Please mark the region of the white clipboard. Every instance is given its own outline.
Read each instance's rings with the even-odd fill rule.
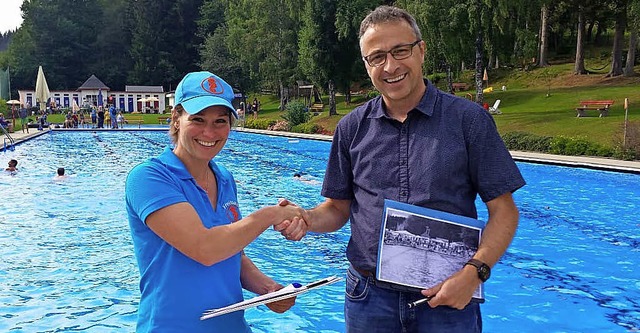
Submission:
[[[221,308],[206,310],[200,318],[200,320],[204,320],[225,314],[254,307],[265,304],[293,297],[319,287],[330,285],[342,279],[336,276],[332,276],[330,277],[321,279],[305,285],[301,285],[297,283],[289,285],[277,291],[259,296],[237,303]]]

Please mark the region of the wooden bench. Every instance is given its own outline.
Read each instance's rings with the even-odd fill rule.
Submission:
[[[139,128],[142,126],[140,125],[144,123],[144,120],[142,116],[136,116],[128,115],[123,119],[125,119],[125,123],[130,123],[128,124],[137,123],[139,126]]]
[[[452,88],[454,92],[457,91],[464,91],[469,89],[469,84],[465,83],[458,82],[456,83],[452,83]]]
[[[323,110],[324,108],[324,104],[322,103],[315,103],[310,106],[309,111],[313,113],[314,116],[316,116],[320,114]]]
[[[158,123],[161,124],[168,124],[167,120],[171,118],[167,116],[159,116],[158,119]]]
[[[576,108],[577,113],[577,117],[583,117],[587,116],[586,112],[590,110],[596,110],[600,113],[599,117],[607,117],[610,106],[614,104],[614,100],[587,100],[585,101],[579,101],[580,106]]]

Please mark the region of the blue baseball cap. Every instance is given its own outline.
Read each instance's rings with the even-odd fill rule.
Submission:
[[[218,105],[227,107],[236,119],[238,119],[238,115],[232,104],[234,97],[234,93],[232,87],[218,76],[207,71],[188,73],[180,82],[177,87],[175,93],[175,104],[180,105],[190,114],[195,114],[203,110],[208,107]]]

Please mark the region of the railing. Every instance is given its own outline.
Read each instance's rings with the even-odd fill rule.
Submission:
[[[12,150],[15,149],[15,141],[9,134],[5,127],[0,124],[0,129],[4,135],[3,142],[3,149],[5,152],[8,148]],[[7,147],[7,141],[9,141],[9,145]]]

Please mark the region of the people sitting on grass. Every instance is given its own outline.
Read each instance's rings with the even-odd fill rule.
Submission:
[[[76,127],[80,127],[84,128],[86,123],[85,122],[85,116],[84,111],[80,111],[79,114],[78,119],[78,126]]]
[[[0,111],[0,125],[6,129],[7,131],[12,132],[12,127],[10,122],[5,119],[4,114],[3,115]]]
[[[47,121],[47,114],[43,111],[41,111],[41,115],[42,116],[38,117],[38,130],[42,131],[44,128],[49,126],[48,122]]]
[[[65,120],[63,126],[63,128],[72,128],[74,127],[73,122],[72,116],[70,111],[69,110],[65,116]]]

